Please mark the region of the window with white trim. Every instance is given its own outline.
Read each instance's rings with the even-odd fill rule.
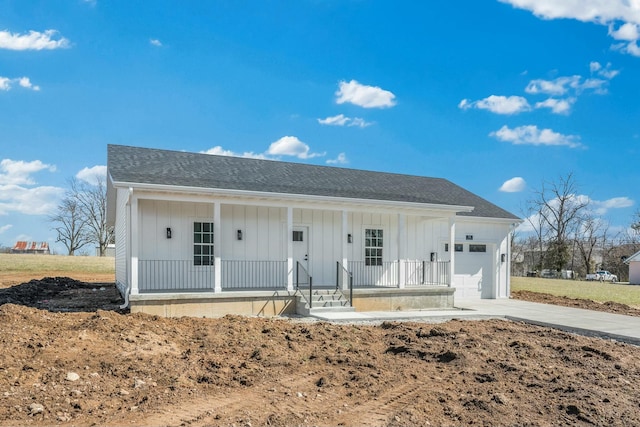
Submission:
[[[207,266],[214,265],[214,224],[209,222],[194,222],[194,258],[193,258],[195,266]]]
[[[383,258],[383,229],[365,229],[365,266],[382,266]]]

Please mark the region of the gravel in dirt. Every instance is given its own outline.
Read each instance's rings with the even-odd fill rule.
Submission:
[[[0,426],[89,425],[112,426],[417,426],[457,426],[640,425],[640,348],[628,344],[581,336],[504,320],[468,321],[453,320],[443,323],[398,322],[337,324],[299,319],[272,319],[229,316],[217,319],[185,318],[172,319],[105,310],[51,311],[28,301],[14,301],[0,306]]]

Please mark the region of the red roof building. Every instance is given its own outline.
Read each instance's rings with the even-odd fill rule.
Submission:
[[[11,250],[11,253],[24,254],[50,254],[49,246],[47,242],[36,242],[18,241]]]

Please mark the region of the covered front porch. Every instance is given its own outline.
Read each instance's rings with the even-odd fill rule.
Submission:
[[[210,315],[227,313],[265,315],[295,313],[296,298],[302,298],[312,306],[311,291],[330,288],[341,293],[356,310],[381,309],[450,308],[453,304],[452,273],[454,268],[453,237],[455,233],[455,208],[420,209],[406,207],[402,209],[368,205],[336,203],[292,203],[247,199],[210,198],[197,196],[180,196],[151,192],[140,192],[131,194],[129,223],[132,238],[128,243],[128,301],[132,311],[163,312],[158,314]]]

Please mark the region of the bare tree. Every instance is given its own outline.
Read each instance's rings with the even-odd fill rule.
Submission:
[[[86,220],[84,216],[77,200],[72,194],[68,194],[60,203],[56,214],[49,217],[49,221],[55,225],[54,229],[57,233],[56,241],[64,244],[67,249],[68,255],[73,256],[77,250],[91,242],[91,236],[87,233],[86,226]]]
[[[114,228],[107,225],[106,210],[106,187],[104,179],[100,179],[93,185],[73,179],[70,182],[71,192],[77,201],[78,206],[85,221],[87,232],[93,242],[98,245],[100,256],[105,256],[107,245],[114,242]]]
[[[577,193],[577,185],[571,172],[566,176],[561,176],[558,181],[548,182],[543,182],[541,189],[535,191],[533,199],[528,202],[529,211],[536,215],[539,228],[538,235],[542,246],[543,240],[545,248],[544,266],[560,271],[566,264],[569,259],[569,251],[568,240],[572,230],[577,229],[584,208],[588,207],[588,199],[579,197]]]
[[[581,228],[579,234],[579,238],[576,234],[575,242],[579,251],[581,260],[586,270],[585,274],[591,273],[594,266],[593,263],[593,255],[597,245],[599,242],[604,243],[607,232],[607,224],[602,220],[591,215],[587,215],[583,219]]]

